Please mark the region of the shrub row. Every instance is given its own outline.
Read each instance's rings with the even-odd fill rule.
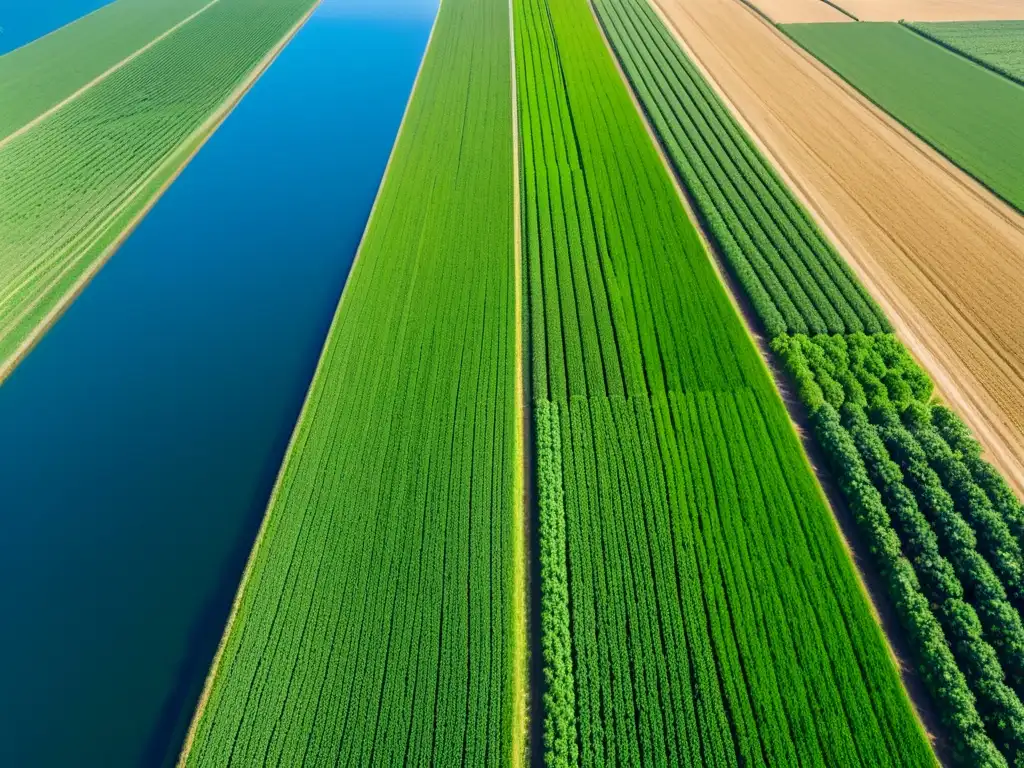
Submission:
[[[543,665],[546,688],[544,695],[545,726],[544,730],[545,764],[553,768],[575,765],[577,761],[577,733],[570,622],[568,576],[566,558],[566,526],[561,464],[562,460],[561,441],[557,404],[538,400],[535,404],[535,441],[537,449],[538,533],[541,584],[541,620]]]
[[[940,552],[939,539],[918,506],[914,496],[904,483],[904,477],[898,465],[892,461],[876,429],[860,406],[848,405],[843,410],[843,420],[853,439],[873,481],[880,491],[903,546],[903,551],[913,564],[924,592],[931,602],[951,644],[956,658],[978,700],[979,709],[991,732],[999,733],[1004,753],[1018,753],[1024,743],[1024,709],[1016,692],[1004,683],[1004,670],[1000,657],[983,635],[984,630],[974,607],[966,602],[963,588],[953,565]],[[1018,680],[1024,668],[1024,635],[1017,614],[1004,605],[1004,612],[995,617],[1011,619],[1006,625],[996,623],[994,642],[1001,642],[1002,656],[1012,664]]]
[[[904,628],[916,652],[919,674],[938,708],[957,759],[961,764],[976,766],[1006,766],[1007,762],[986,732],[969,685],[947,642],[941,626],[922,591],[920,583],[912,565],[902,554],[900,541],[890,523],[889,513],[879,492],[869,476],[864,462],[849,432],[843,427],[838,413],[830,404],[823,403],[810,415],[816,437],[826,456],[860,529],[865,537]]]
[[[933,423],[949,446],[956,452],[978,486],[983,489],[996,511],[1010,528],[1019,543],[1024,547],[1024,506],[996,469],[981,457],[981,448],[961,419],[950,408],[937,404],[932,406],[931,413]]]
[[[944,487],[951,495],[958,509],[977,535],[980,550],[992,565],[1011,598],[1020,607],[1024,601],[1024,561],[1020,546],[1004,519],[996,512],[989,498],[981,487],[976,484],[967,468],[950,448],[932,424],[930,407],[916,404],[904,412],[904,421],[917,439],[932,468],[940,478]]]
[[[951,496],[942,485],[941,480],[929,464],[927,455],[912,433],[903,426],[892,408],[873,412],[881,436],[894,460],[902,469],[906,483],[914,493],[918,503],[942,541],[944,549],[954,564],[971,601],[978,610],[994,645],[1006,652],[1006,665],[1013,673],[1015,688],[1023,691],[1024,657],[1024,631],[1019,614],[1010,603],[1005,589],[991,566],[978,551],[976,534],[957,509]]]

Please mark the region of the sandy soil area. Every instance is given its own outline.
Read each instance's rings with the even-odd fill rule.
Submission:
[[[1019,494],[1024,490],[1024,302],[1024,219],[883,114],[737,0],[654,0],[671,22],[674,31],[736,113],[886,311],[900,335],[936,381],[942,395],[959,411],[985,445],[989,459],[1000,467]]]
[[[1024,0],[835,0],[839,6],[863,21],[954,21],[1015,20],[1024,19]]]
[[[776,23],[850,22],[854,20],[822,0],[750,0],[750,2]],[[839,0],[840,6],[843,0]]]

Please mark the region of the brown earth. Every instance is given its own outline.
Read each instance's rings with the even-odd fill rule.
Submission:
[[[778,23],[850,22],[854,20],[822,0],[750,0],[750,2],[773,21]]]
[[[839,6],[863,21],[967,21],[1024,19],[1024,0],[835,0]]]
[[[964,417],[1019,495],[1024,489],[1024,283],[1024,219],[857,94],[739,0],[653,0],[670,22],[670,27],[713,84],[885,310],[901,338],[937,382],[941,395]]]

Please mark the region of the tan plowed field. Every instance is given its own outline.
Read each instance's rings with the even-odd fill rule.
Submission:
[[[1024,0],[836,0],[839,6],[863,21],[968,21],[1024,19]]]
[[[821,0],[750,0],[754,5],[776,23],[850,22],[854,19]]]
[[[1020,495],[1024,485],[1024,220],[863,99],[738,0],[654,0],[686,47],[757,140],[882,305],[901,336],[936,381],[943,395],[965,418]]]

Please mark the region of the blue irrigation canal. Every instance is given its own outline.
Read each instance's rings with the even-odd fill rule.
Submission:
[[[375,3],[370,0],[327,0],[70,309],[0,389],[0,615],[4,620],[0,640],[0,766],[156,766],[173,764],[220,637],[234,594],[393,143],[436,10],[436,1]]]

